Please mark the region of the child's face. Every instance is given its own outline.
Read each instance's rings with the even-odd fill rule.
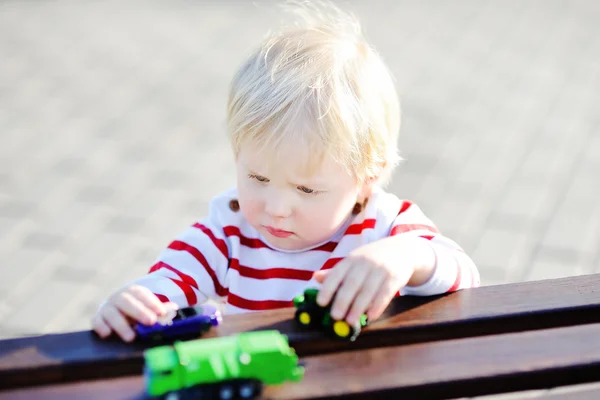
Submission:
[[[302,173],[300,152],[290,152],[279,158],[287,161],[287,165],[279,165],[266,169],[263,160],[267,159],[250,145],[244,145],[240,151],[236,162],[240,209],[247,221],[264,236],[272,246],[286,250],[300,250],[327,240],[337,231],[346,220],[364,187],[340,165],[330,157],[326,157],[318,169],[310,177]]]

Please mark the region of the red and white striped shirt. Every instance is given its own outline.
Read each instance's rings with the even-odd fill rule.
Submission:
[[[309,287],[319,287],[319,283],[312,278],[314,271],[333,267],[353,250],[365,244],[393,235],[412,235],[430,243],[435,252],[437,260],[433,276],[421,286],[401,288],[400,294],[428,296],[478,286],[480,281],[478,270],[472,261],[455,242],[441,235],[436,227],[422,212],[417,205],[379,189],[372,194],[364,210],[350,219],[335,235],[326,242],[301,251],[284,251],[272,248],[244,218],[241,212],[232,210],[229,203],[237,198],[237,189],[232,189],[214,198],[211,203],[208,216],[187,229],[164,250],[148,274],[135,282],[150,289],[163,301],[172,301],[182,307],[199,303],[212,299],[226,303],[225,313],[236,313],[279,308],[292,306],[293,297]]]

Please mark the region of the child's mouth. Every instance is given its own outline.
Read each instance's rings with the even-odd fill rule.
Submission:
[[[265,229],[273,236],[281,238],[284,238],[288,237],[294,233],[292,232],[274,228],[270,226],[265,226]]]

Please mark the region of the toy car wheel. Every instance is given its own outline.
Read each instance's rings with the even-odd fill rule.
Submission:
[[[169,392],[164,396],[164,400],[180,400],[180,396],[179,393],[175,392]]]
[[[299,325],[307,327],[313,324],[313,320],[312,316],[306,307],[301,307],[296,310],[295,317],[295,319]]]
[[[229,400],[234,398],[235,393],[234,388],[230,385],[225,385],[220,388],[218,392],[220,400]]]
[[[240,384],[238,388],[238,394],[239,398],[244,399],[251,399],[257,397],[262,391],[262,385],[258,382],[248,381]]]
[[[354,340],[352,339],[356,337],[357,333],[356,328],[352,326],[343,320],[334,320],[330,326],[331,333],[337,338]]]

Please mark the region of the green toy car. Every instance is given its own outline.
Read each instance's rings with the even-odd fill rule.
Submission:
[[[147,393],[154,398],[169,400],[198,399],[216,399],[221,400],[254,398],[262,394],[263,384],[278,384],[288,381],[300,381],[304,375],[304,368],[298,364],[298,358],[293,348],[289,346],[287,337],[274,330],[241,333],[233,336],[193,340],[149,349],[144,352],[144,372]]]
[[[334,320],[330,314],[330,308],[333,301],[328,305],[324,307],[318,305],[317,301],[318,289],[314,288],[310,288],[305,290],[303,294],[299,295],[294,298],[294,305],[296,308],[295,319],[298,324],[303,327],[310,327],[324,330],[333,337],[353,341],[357,338],[360,333],[362,328],[368,325],[367,315],[363,313],[358,323],[352,326],[343,320]]]

